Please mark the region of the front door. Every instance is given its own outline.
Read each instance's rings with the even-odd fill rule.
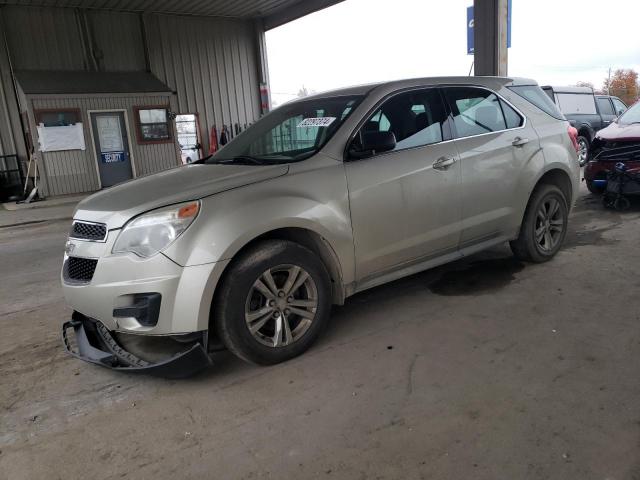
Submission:
[[[92,128],[101,184],[103,188],[112,186],[132,178],[132,170],[129,144],[124,115],[122,111],[112,112],[91,112]]]
[[[368,119],[353,141],[357,143],[361,132],[374,131],[392,131],[397,142],[394,150],[360,160],[352,160],[345,163],[349,192],[356,261],[356,274],[359,282],[366,283],[383,274],[392,272],[433,257],[457,251],[460,232],[460,166],[454,143],[449,141],[450,135],[446,111],[439,89],[414,90],[397,94],[389,99]]]

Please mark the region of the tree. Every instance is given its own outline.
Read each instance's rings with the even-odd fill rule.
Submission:
[[[579,81],[574,85],[577,87],[588,87],[592,89],[594,89],[594,87],[593,83],[584,81]]]
[[[624,102],[628,105],[633,104],[638,98],[640,92],[639,77],[638,73],[631,69],[619,69],[614,72],[610,79],[606,78],[603,83],[603,91],[608,94],[619,97]]]

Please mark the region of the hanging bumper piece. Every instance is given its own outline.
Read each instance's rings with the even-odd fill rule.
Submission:
[[[85,316],[75,311],[71,320],[64,323],[62,327],[62,336],[64,347],[69,354],[84,361],[92,363],[114,370],[136,373],[142,373],[165,378],[182,378],[191,376],[210,366],[212,362],[202,342],[197,342],[186,350],[156,363],[152,363],[142,359],[122,348],[106,327],[100,322]],[[71,328],[75,335],[75,348],[73,347],[68,332]]]

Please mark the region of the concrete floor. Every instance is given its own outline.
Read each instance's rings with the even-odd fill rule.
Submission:
[[[224,352],[215,358],[216,368],[189,380],[171,381],[114,373],[67,357],[62,351],[59,328],[70,312],[62,300],[57,276],[69,221],[47,222],[0,230],[0,327],[0,479],[110,478],[325,479],[640,479],[640,275],[640,206],[625,214],[602,210],[597,200],[585,194],[578,201],[565,247],[551,263],[527,266],[514,261],[505,247],[359,294],[334,311],[332,325],[320,342],[305,356],[268,369],[247,365]]]

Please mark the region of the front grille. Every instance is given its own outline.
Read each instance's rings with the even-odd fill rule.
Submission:
[[[74,282],[87,283],[91,281],[97,265],[98,261],[97,259],[91,259],[76,257],[69,257],[64,264],[64,276],[65,280]]]
[[[107,229],[105,224],[83,222],[81,221],[74,221],[70,235],[71,238],[96,241],[103,241],[106,237]]]

